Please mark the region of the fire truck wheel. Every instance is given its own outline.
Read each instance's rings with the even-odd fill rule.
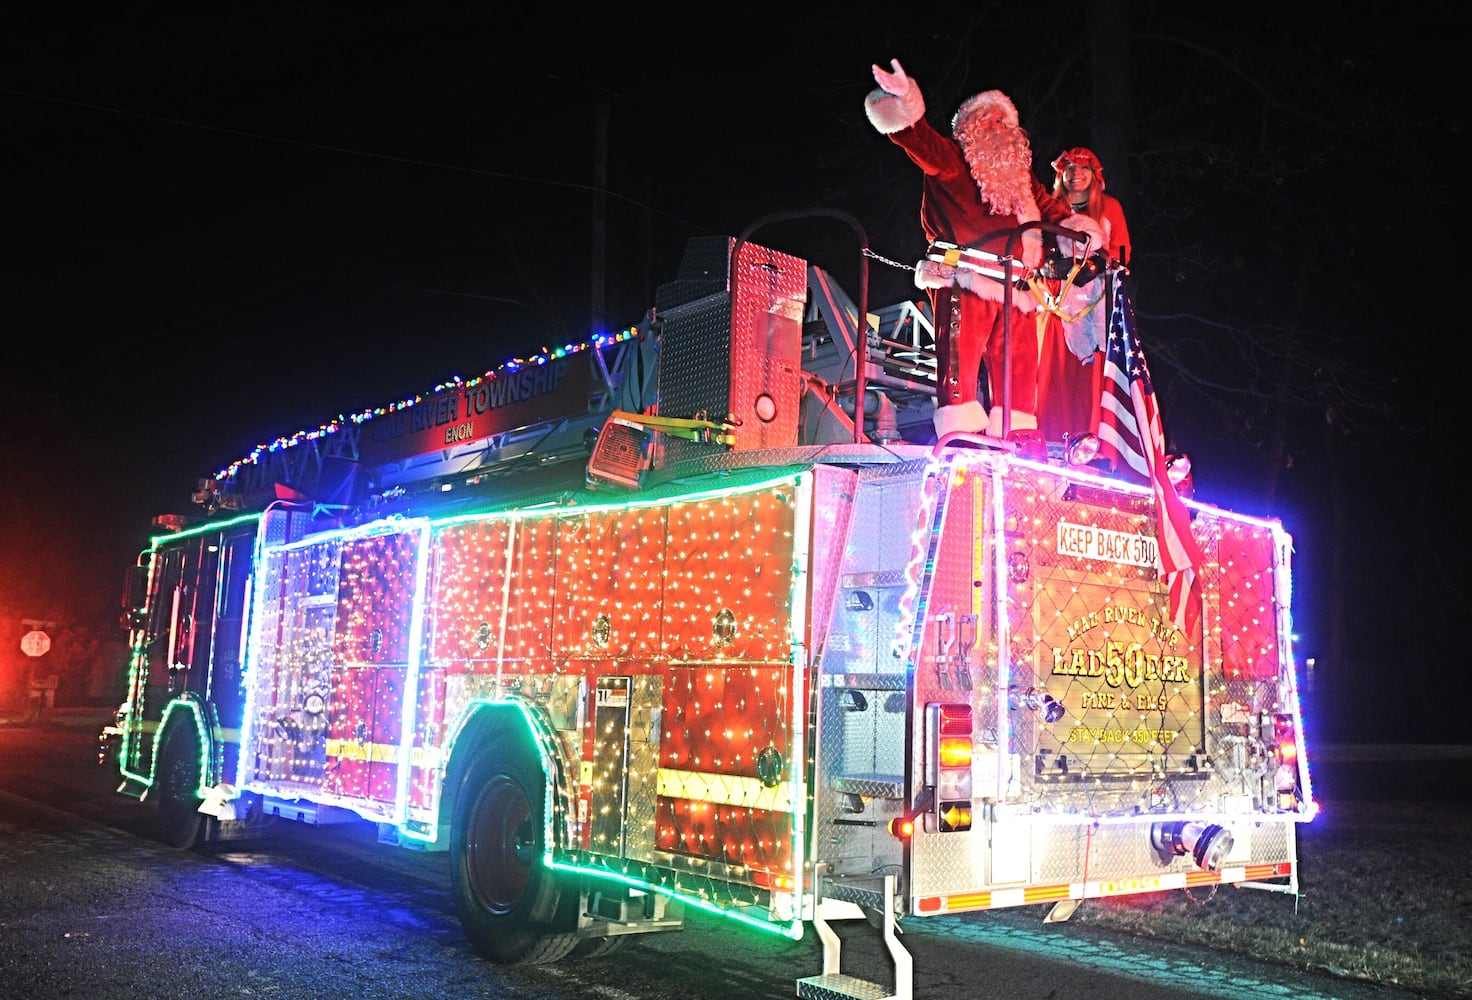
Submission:
[[[612,954],[622,949],[633,939],[634,935],[622,935],[613,937],[581,939],[571,952],[570,957],[579,960],[599,958]]]
[[[198,794],[200,778],[200,754],[194,740],[182,732],[175,730],[169,733],[161,750],[156,783],[159,799],[158,823],[160,839],[168,845],[185,850],[196,848],[201,842],[205,816],[197,811],[202,801]]]
[[[482,956],[501,964],[530,964],[551,962],[566,957],[578,942],[574,934],[558,926],[560,888],[556,875],[544,866],[542,858],[545,846],[544,792],[547,779],[530,750],[519,741],[501,741],[480,750],[467,766],[456,800],[450,847],[453,896],[459,918],[470,942]]]

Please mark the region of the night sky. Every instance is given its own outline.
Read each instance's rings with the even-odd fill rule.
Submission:
[[[1119,143],[1104,169],[1130,217],[1136,310],[1174,443],[1194,457],[1198,498],[1283,520],[1294,535],[1300,655],[1316,657],[1323,728],[1339,738],[1465,742],[1398,706],[1472,693],[1460,663],[1467,546],[1450,499],[1452,413],[1467,321],[1454,298],[1467,212],[1453,202],[1465,135],[1465,88],[1455,82],[1451,5],[1424,5],[1399,20],[1355,16],[1345,6],[1126,4],[1111,25],[1128,46],[1125,112],[1100,123],[1085,4],[974,4],[689,7],[689,14],[553,5],[507,12],[488,5],[261,3],[51,4],[0,22],[0,327],[5,333],[0,515],[0,672],[15,669],[21,618],[112,623],[124,570],[146,543],[153,514],[191,512],[194,483],[271,440],[562,344],[638,322],[693,236],[734,235],[772,214],[835,209],[857,219],[874,254],[909,264],[925,251],[918,224],[919,172],[863,118],[871,64],[899,57],[924,90],[932,122],[943,126],[963,97],[994,87],[1011,94],[1034,141],[1034,172],[1050,183],[1049,161],[1064,147]],[[755,238],[827,268],[856,299],[860,236],[830,216],[765,227]],[[906,271],[871,260],[870,307],[917,296]]]

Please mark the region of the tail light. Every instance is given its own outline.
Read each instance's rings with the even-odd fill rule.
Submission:
[[[1276,785],[1279,809],[1289,810],[1297,808],[1297,795],[1299,771],[1299,750],[1293,717],[1289,715],[1275,715],[1273,719],[1274,737],[1277,758]]]
[[[957,832],[971,829],[972,823],[972,789],[973,713],[971,706],[966,704],[933,703],[927,706],[926,765],[927,782],[935,787],[935,827],[941,832]]]
[[[940,832],[960,832],[970,830],[972,825],[973,710],[968,704],[932,703],[925,707],[925,750],[923,766],[923,789],[910,811],[890,821],[889,832],[900,839],[907,839],[919,828]]]
[[[932,703],[924,711],[924,785],[909,812],[889,821],[889,832],[900,839],[909,839],[918,829],[949,834],[972,830],[972,707],[967,705]]]

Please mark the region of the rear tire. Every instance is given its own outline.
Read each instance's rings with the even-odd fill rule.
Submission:
[[[547,963],[567,957],[579,940],[559,919],[561,888],[556,875],[542,864],[545,844],[544,796],[547,780],[538,761],[523,741],[502,740],[478,750],[468,764],[457,794],[450,844],[451,875],[454,903],[465,933],[477,952],[494,963],[510,965]]]
[[[170,846],[183,850],[196,849],[202,842],[206,817],[198,811],[202,800],[198,793],[201,776],[200,750],[196,740],[181,731],[175,730],[168,733],[161,751],[155,785],[159,798],[158,826],[160,839]]]

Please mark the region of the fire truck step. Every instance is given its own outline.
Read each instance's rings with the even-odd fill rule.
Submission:
[[[836,775],[830,780],[835,791],[882,799],[899,800],[904,799],[905,787],[903,776],[868,773],[860,774]]]
[[[796,996],[808,1000],[844,1000],[849,997],[858,1000],[892,1000],[895,996],[891,990],[883,985],[844,974],[825,974],[797,980]]]
[[[846,877],[842,876],[828,876],[821,882],[821,893],[823,897],[848,902],[870,910],[882,911],[885,903],[885,884],[882,878],[873,876]]]

